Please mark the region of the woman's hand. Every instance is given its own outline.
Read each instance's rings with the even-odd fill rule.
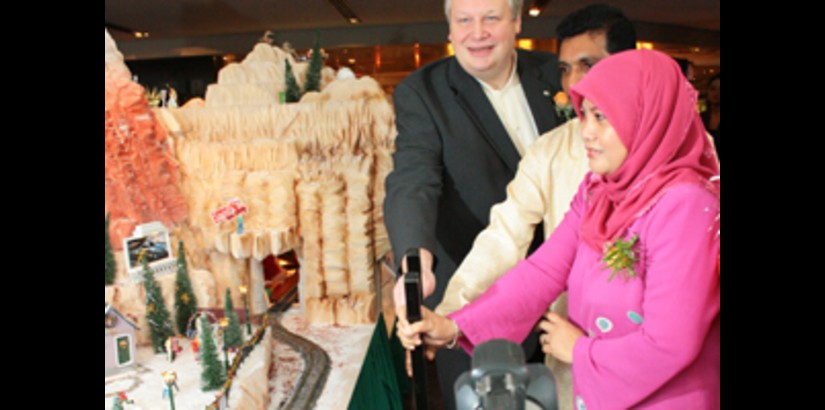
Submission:
[[[549,354],[561,361],[566,363],[571,364],[573,360],[573,349],[576,342],[579,338],[584,336],[584,333],[577,327],[570,322],[554,312],[545,313],[544,319],[540,321],[538,328],[545,333],[540,336],[540,342],[544,353]]]
[[[456,331],[457,327],[454,325],[453,320],[435,313],[421,305],[422,320],[411,324],[406,319],[406,314],[405,309],[397,309],[396,312],[398,318],[397,329],[397,334],[401,343],[407,352],[406,358],[408,375],[412,377],[411,360],[410,352],[423,344],[425,348],[425,356],[430,360],[434,359],[436,351],[452,341],[456,336]]]

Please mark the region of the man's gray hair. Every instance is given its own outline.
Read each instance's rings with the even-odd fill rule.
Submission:
[[[523,4],[523,0],[508,0],[508,4],[514,21],[521,13]],[[450,20],[450,16],[451,0],[445,0],[444,7],[446,17],[449,23]]]

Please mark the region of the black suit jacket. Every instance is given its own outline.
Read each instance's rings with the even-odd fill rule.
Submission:
[[[506,198],[505,187],[515,175],[520,156],[478,81],[465,71],[453,56],[430,64],[414,72],[397,85],[394,92],[397,132],[396,151],[393,155],[394,169],[387,177],[384,218],[397,264],[407,249],[422,247],[431,251],[437,257],[435,293],[424,302],[431,309],[439,303],[450,277],[469,251],[477,234],[488,225],[490,207]],[[562,122],[556,117],[552,97],[560,89],[557,56],[547,53],[518,50],[517,71],[540,135]],[[539,227],[531,251],[541,242],[543,236]]]

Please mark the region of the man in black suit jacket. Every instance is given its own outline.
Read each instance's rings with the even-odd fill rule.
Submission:
[[[421,265],[425,288],[425,305],[432,309],[439,303],[450,277],[471,247],[475,237],[488,223],[490,207],[506,198],[505,187],[515,175],[520,156],[509,130],[520,127],[502,121],[484,89],[498,90],[517,78],[535,125],[536,137],[552,129],[560,123],[555,113],[552,97],[560,89],[557,57],[551,54],[514,49],[515,37],[521,29],[521,0],[452,0],[445,3],[455,55],[430,64],[411,74],[395,88],[394,97],[398,135],[395,142],[394,169],[387,177],[384,216],[396,263],[400,263],[404,252],[412,248],[421,250]],[[454,408],[452,386],[458,375],[470,367],[469,355],[460,350],[440,349],[436,358],[442,392],[447,408]],[[533,355],[537,342],[534,338],[525,342],[527,358]],[[541,243],[543,236],[540,227],[535,234],[531,252]],[[436,262],[434,291],[431,269],[434,254]]]

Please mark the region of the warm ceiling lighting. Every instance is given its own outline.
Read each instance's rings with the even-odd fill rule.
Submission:
[[[537,17],[539,16],[541,11],[538,7],[534,6],[529,9],[528,14],[533,17]]]
[[[517,46],[522,49],[529,50],[533,50],[534,46],[534,43],[532,39],[518,39],[517,42]]]
[[[137,38],[144,38],[149,37],[149,33],[147,32],[134,32],[134,36]]]
[[[353,18],[349,18],[349,22],[352,24],[359,24],[360,22],[360,20],[356,17],[351,17]]]
[[[380,69],[381,65],[381,53],[380,46],[376,45],[374,49],[375,59],[375,68],[376,70]]]
[[[638,42],[636,43],[637,49],[645,49],[652,50],[654,49],[653,44],[654,43],[648,42]]]
[[[355,58],[349,58],[348,61],[349,64],[355,64],[356,60]]]

